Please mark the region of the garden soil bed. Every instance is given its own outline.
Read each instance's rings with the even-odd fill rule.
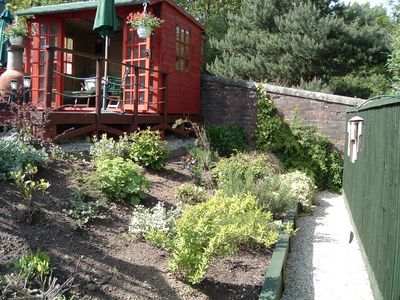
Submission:
[[[179,279],[167,269],[166,264],[170,255],[165,251],[149,244],[142,240],[133,239],[128,236],[128,227],[133,208],[128,205],[119,203],[116,209],[112,210],[107,218],[94,221],[82,228],[76,229],[71,219],[54,200],[63,201],[70,196],[72,185],[71,178],[67,170],[85,167],[80,165],[57,162],[51,164],[45,169],[40,170],[39,175],[50,182],[49,196],[42,200],[37,200],[35,204],[38,209],[32,225],[25,224],[21,219],[24,209],[22,200],[12,183],[0,183],[0,275],[9,272],[13,260],[27,252],[34,252],[38,249],[49,252],[55,267],[54,274],[63,281],[70,276],[74,277],[73,293],[77,295],[76,299],[258,299],[271,255],[269,249],[261,249],[256,251],[244,250],[236,255],[213,261],[206,278],[200,285],[192,286]],[[173,159],[168,162],[165,171],[145,173],[151,184],[148,197],[142,203],[147,206],[153,206],[160,200],[174,207],[178,202],[175,196],[175,188],[182,183],[190,181],[189,173],[179,159]]]

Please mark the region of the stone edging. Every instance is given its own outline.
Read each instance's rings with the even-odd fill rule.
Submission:
[[[290,251],[291,239],[287,233],[281,233],[279,239],[274,250],[268,270],[265,276],[263,287],[260,294],[259,300],[277,300],[281,298],[284,286],[285,271],[286,263],[289,251]],[[297,209],[287,214],[289,215],[284,219],[283,224],[287,224],[288,223],[292,224],[294,230],[296,227],[296,218],[297,220],[298,209]]]
[[[345,105],[351,107],[359,105],[365,102],[365,99],[347,97],[317,92],[308,91],[299,89],[279,86],[268,84],[263,84],[266,91],[273,94],[277,94],[291,96],[300,98],[311,99],[317,101],[321,101],[331,103],[335,103]],[[251,89],[256,89],[256,83],[250,81],[240,80],[234,80],[220,77],[216,77],[207,75],[202,75],[201,79],[204,81],[213,82],[219,83],[224,85],[233,86]]]

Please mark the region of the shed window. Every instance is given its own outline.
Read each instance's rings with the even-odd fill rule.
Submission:
[[[358,117],[354,117],[349,120],[349,121],[347,125],[348,141],[347,150],[347,154],[350,158],[350,160],[353,164],[357,160],[358,152],[362,151],[363,145],[363,125],[364,121],[362,118]]]
[[[190,31],[183,28],[177,25],[176,28],[176,70],[178,70],[188,72],[189,70],[189,47],[190,35]]]
[[[73,55],[74,54],[65,52],[64,55],[64,73],[71,75],[73,74]],[[66,37],[64,39],[64,44],[66,49],[73,50],[74,50],[74,41],[72,38]]]

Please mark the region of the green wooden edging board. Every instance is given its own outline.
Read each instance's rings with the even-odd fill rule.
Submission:
[[[291,240],[288,234],[282,233],[279,238],[274,250],[268,270],[265,277],[263,287],[258,300],[276,300],[280,299],[283,291],[284,278],[284,274],[287,258],[289,252]],[[295,229],[295,222],[297,217],[298,209],[296,209],[288,214],[283,223],[290,223]]]

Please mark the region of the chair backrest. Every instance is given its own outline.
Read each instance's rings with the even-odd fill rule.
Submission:
[[[118,96],[122,97],[122,82],[121,78],[113,76],[108,76],[108,80],[106,88],[107,88],[107,94],[113,96]]]

